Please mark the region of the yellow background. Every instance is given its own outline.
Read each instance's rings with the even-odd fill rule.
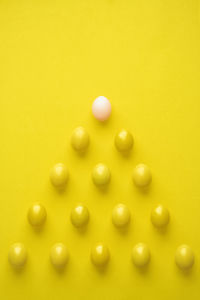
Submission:
[[[92,0],[65,0],[8,1],[0,0],[0,126],[1,130],[0,163],[0,299],[38,299],[42,300],[73,299],[95,300],[102,299],[116,300],[143,299],[199,299],[200,273],[199,269],[200,247],[200,176],[200,101],[199,76],[200,62],[199,1],[175,0]],[[111,260],[106,272],[98,272],[90,263],[90,248],[93,243],[101,240],[108,244],[111,252]],[[61,274],[55,271],[49,261],[49,250],[53,243],[58,241],[66,243],[70,252],[70,260],[65,272]],[[66,192],[61,194],[55,191],[49,182],[49,169],[57,162],[64,162],[70,170],[70,179]],[[194,249],[196,260],[193,270],[187,274],[180,272],[174,264],[174,253],[177,246],[185,242]],[[148,193],[141,193],[134,186],[131,179],[133,167],[142,161],[151,167],[153,175],[152,186]],[[20,273],[13,270],[7,260],[9,245],[17,241],[25,243],[29,252],[28,262],[24,270]],[[35,201],[41,201],[46,207],[48,215],[47,223],[41,232],[34,232],[26,220],[27,208]],[[129,230],[123,233],[113,228],[110,217],[113,206],[119,202],[127,204],[132,212],[132,220]],[[86,156],[78,156],[70,147],[70,134],[77,125],[85,126],[90,133],[91,144]],[[131,250],[133,245],[139,241],[148,243],[152,254],[152,259],[148,269],[144,273],[137,270],[131,262]],[[113,175],[108,192],[101,193],[91,182],[91,170],[97,162],[105,162],[110,168]],[[91,214],[91,221],[86,232],[78,232],[71,224],[69,218],[71,208],[78,202],[82,202],[88,206]],[[167,206],[171,213],[171,222],[166,232],[158,232],[151,225],[149,216],[152,206],[158,202]],[[127,128],[133,133],[136,146],[129,157],[124,157],[114,149],[113,138],[119,128]],[[111,100],[113,110],[111,119],[105,124],[101,124],[92,117],[91,110],[92,101],[101,94]]]

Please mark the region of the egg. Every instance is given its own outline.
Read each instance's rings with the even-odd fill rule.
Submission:
[[[13,243],[15,244],[11,245],[8,256],[9,261],[13,267],[20,268],[24,266],[27,260],[27,251],[25,245],[21,243]]]
[[[65,266],[68,261],[69,257],[69,253],[67,247],[62,243],[55,243],[51,249],[50,255],[50,259],[54,267],[58,268],[62,268],[65,267]]]
[[[122,152],[126,152],[131,150],[133,146],[133,137],[131,133],[127,130],[123,129],[116,134],[115,139],[115,145],[118,151]]]
[[[106,265],[108,263],[110,256],[109,250],[107,246],[103,243],[97,243],[92,247],[91,254],[91,260],[94,265],[98,267],[102,267]]]
[[[135,266],[140,267],[140,268],[145,266],[149,263],[150,259],[150,253],[149,249],[147,245],[143,243],[138,243],[137,246],[136,244],[132,250],[132,254],[133,264],[134,262]]]
[[[121,227],[125,227],[130,221],[130,212],[127,206],[123,204],[117,204],[114,208],[112,214],[112,221],[115,226],[120,228]]]
[[[73,132],[71,138],[71,144],[73,148],[77,151],[82,152],[86,150],[88,148],[89,144],[89,135],[85,128],[81,126],[79,127],[77,127]]]
[[[51,182],[56,188],[63,188],[65,187],[68,180],[69,175],[68,171],[66,167],[63,163],[59,163],[55,165],[54,166],[51,170],[50,174],[50,178]]]
[[[140,188],[145,188],[150,185],[150,184],[152,180],[152,176],[150,168],[147,165],[143,164],[139,164],[134,168],[133,175],[133,180],[136,186]]]
[[[95,185],[100,186],[104,186],[108,184],[110,180],[111,174],[110,176],[110,171],[109,169],[105,164],[99,163],[94,168],[92,172],[92,178]]]
[[[189,269],[193,266],[194,262],[194,255],[193,251],[190,246],[184,244],[184,245],[179,246],[176,251],[175,256],[175,260],[176,264],[180,269],[185,270]]]
[[[88,223],[89,219],[89,212],[86,206],[79,204],[74,208],[72,209],[71,214],[71,221],[74,226],[78,228],[83,227]]]
[[[169,223],[169,218],[170,220],[169,213],[169,212],[167,208],[160,204],[156,206],[152,209],[151,216],[151,221],[154,226],[159,228],[164,227]]]
[[[105,121],[110,117],[111,111],[111,104],[109,100],[106,97],[102,96],[98,96],[94,101],[92,105],[92,112],[95,118],[100,121]]]
[[[29,208],[28,213],[28,220],[31,225],[35,227],[39,227],[43,225],[45,223],[47,214],[46,211],[45,207],[41,204],[39,203],[35,203]]]

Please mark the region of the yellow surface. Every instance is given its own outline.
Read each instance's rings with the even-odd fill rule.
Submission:
[[[176,0],[101,0],[54,1],[0,0],[0,118],[1,138],[0,157],[1,175],[0,200],[0,299],[9,300],[95,299],[124,300],[135,299],[178,300],[199,299],[200,271],[199,262],[200,254],[200,175],[200,95],[199,80],[200,60],[199,25],[200,18],[199,1]],[[7,257],[10,245],[18,241],[24,243],[28,250],[28,261],[23,271],[16,273],[9,264]],[[100,240],[109,246],[110,261],[105,272],[98,272],[89,259],[91,246]],[[143,192],[137,189],[132,182],[133,167],[142,161],[152,169],[153,179],[149,192]],[[64,273],[57,272],[50,263],[49,254],[51,247],[55,242],[63,242],[69,250],[70,259]],[[174,260],[175,251],[180,244],[189,244],[195,252],[195,264],[190,273],[183,273],[176,266]],[[51,166],[62,161],[69,169],[70,176],[65,192],[57,192],[48,179]],[[42,231],[35,231],[27,222],[27,210],[34,201],[40,201],[47,209],[47,221]],[[139,242],[147,243],[151,252],[151,261],[146,272],[141,272],[133,266],[131,259],[132,247]],[[100,94],[111,100],[113,110],[110,120],[104,124],[95,120],[91,113],[92,102]],[[127,231],[121,232],[114,227],[111,220],[112,209],[119,202],[126,204],[130,209],[133,218]],[[150,219],[151,208],[159,202],[169,208],[171,217],[167,230],[159,233],[152,225]],[[91,143],[85,155],[80,155],[71,148],[70,141],[72,130],[78,126],[84,126],[90,135]],[[86,231],[79,231],[70,223],[70,211],[79,201],[89,208],[91,218]],[[112,172],[110,186],[105,190],[98,189],[91,180],[92,167],[100,162],[107,164]],[[132,153],[127,156],[118,152],[113,144],[115,135],[123,127],[133,133],[135,143]]]

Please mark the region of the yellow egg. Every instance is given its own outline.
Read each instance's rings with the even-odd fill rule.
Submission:
[[[112,213],[112,220],[113,224],[117,227],[123,227],[127,225],[129,223],[130,219],[130,212],[127,206],[123,204],[119,204],[115,206]]]
[[[91,260],[95,266],[102,267],[104,266],[108,263],[110,256],[109,250],[107,246],[105,244],[101,243],[98,243],[92,247],[91,254]]]
[[[169,220],[170,218],[168,209],[164,207],[165,206],[159,204],[152,210],[151,215],[151,221],[153,225],[159,228],[162,227],[166,226],[169,222]]]
[[[46,216],[47,216],[45,207],[41,204],[39,203],[35,203],[29,208],[28,215],[28,220],[31,225],[37,227],[42,226],[46,220]]]
[[[56,243],[52,248],[50,254],[50,258],[53,265],[57,268],[63,268],[66,264],[68,261],[69,257],[69,253],[67,248],[64,244],[60,243]]]
[[[133,172],[133,180],[136,186],[143,188],[147,187],[150,183],[151,183],[152,179],[151,171],[147,165],[143,164],[138,164],[135,168]]]
[[[64,188],[68,180],[69,174],[68,176],[68,171],[65,165],[61,163],[57,163],[52,169],[50,175],[50,179],[53,185],[58,188]]]
[[[133,248],[132,253],[132,257],[134,264],[138,267],[143,267],[149,263],[150,259],[150,253],[149,249],[147,245],[143,243],[139,243]]]
[[[124,129],[120,130],[115,137],[115,145],[117,149],[118,150],[124,152],[130,151],[133,146],[133,138],[132,134],[128,131]]]
[[[186,245],[182,245],[177,248],[175,256],[175,261],[177,265],[180,269],[188,269],[192,267],[194,263],[194,255],[193,251],[190,246]]]
[[[88,208],[82,205],[77,205],[71,212],[71,221],[74,226],[78,228],[81,227],[85,226],[88,223],[89,219],[89,213]]]
[[[25,265],[27,258],[27,251],[24,245],[25,244],[19,243],[14,243],[10,248],[8,258],[9,258],[9,262],[15,267],[23,267]]]
[[[95,185],[100,186],[104,186],[109,183],[111,175],[110,176],[110,171],[108,167],[104,164],[100,163],[94,167],[92,174],[92,178]]]
[[[85,151],[89,144],[89,136],[85,128],[80,126],[81,127],[77,127],[72,134],[71,140],[71,144],[73,148],[77,151]]]

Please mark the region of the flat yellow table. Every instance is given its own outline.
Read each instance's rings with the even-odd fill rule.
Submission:
[[[0,189],[0,300],[55,300],[60,299],[83,300],[127,300],[132,299],[199,300],[200,273],[200,247],[200,176],[200,90],[199,86],[200,52],[200,13],[198,0],[141,0],[101,0],[54,1],[0,0],[0,119],[1,137],[0,164],[1,168]],[[58,193],[49,183],[49,170],[57,162],[64,162],[69,167],[70,179],[65,193]],[[151,167],[153,177],[152,185],[148,193],[141,193],[133,184],[131,177],[134,166],[142,161]],[[7,257],[10,244],[19,240],[26,245],[29,254],[27,264],[22,272],[17,272],[9,265]],[[104,272],[97,271],[90,261],[90,247],[97,241],[103,241],[109,246],[111,257],[108,267]],[[64,242],[70,251],[70,260],[65,272],[59,273],[51,265],[49,259],[50,247],[56,242]],[[178,269],[174,262],[175,249],[182,243],[190,244],[195,254],[195,263],[192,271],[186,274]],[[41,232],[35,232],[27,222],[27,210],[34,201],[42,202],[47,210],[47,222]],[[114,205],[120,202],[124,203],[130,208],[132,219],[129,229],[122,233],[111,224],[111,213]],[[151,262],[145,272],[140,272],[131,262],[131,249],[138,242],[148,243],[152,255]],[[73,129],[80,125],[84,126],[90,134],[91,142],[88,152],[83,156],[77,155],[71,147],[70,138]],[[100,192],[92,183],[91,172],[94,165],[101,161],[110,167],[112,176],[110,186],[106,192]],[[80,232],[72,226],[69,218],[71,209],[80,201],[90,209],[91,218],[87,231]],[[150,210],[158,202],[169,208],[172,217],[166,232],[158,232],[150,222]],[[107,96],[112,105],[112,115],[109,121],[102,125],[91,114],[92,101],[99,95]],[[117,152],[113,144],[115,133],[121,128],[126,128],[133,133],[135,141],[134,149],[128,157]]]

